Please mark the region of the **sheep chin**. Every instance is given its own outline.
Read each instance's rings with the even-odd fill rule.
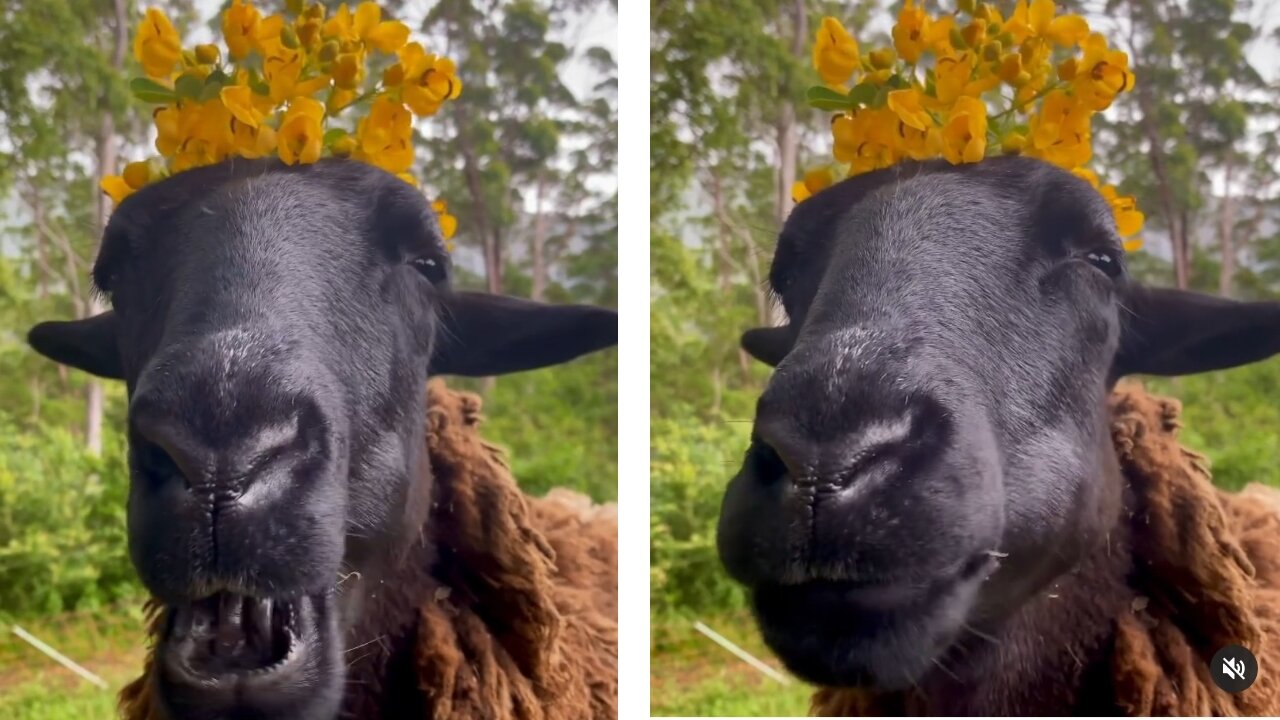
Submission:
[[[193,720],[240,717],[295,718],[302,720],[330,720],[336,713],[344,671],[340,660],[341,646],[335,597],[330,592],[269,600],[219,594],[194,603],[169,607],[165,630],[156,649],[158,696],[170,716]]]

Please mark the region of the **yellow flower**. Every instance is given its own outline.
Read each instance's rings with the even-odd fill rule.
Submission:
[[[813,63],[824,82],[833,86],[843,85],[850,79],[859,62],[858,46],[855,40],[838,20],[830,16],[824,17],[816,36],[816,40],[813,50]]]
[[[347,90],[356,90],[362,85],[365,75],[365,69],[363,58],[357,53],[347,53],[338,56],[332,67],[331,73],[336,87]]]
[[[235,153],[241,157],[252,158],[258,158],[270,156],[276,152],[277,135],[275,130],[268,125],[262,124],[256,127],[252,127],[237,120],[233,122],[233,144]]]
[[[446,200],[440,199],[432,202],[432,207],[437,215],[442,233],[445,239],[449,240],[455,235],[457,227],[457,218],[449,214]]]
[[[392,53],[404,46],[409,36],[409,28],[399,21],[381,21],[381,9],[375,2],[367,1],[360,4],[353,15],[346,4],[342,4],[334,15],[324,26],[322,32],[325,37],[334,37],[341,40],[362,42],[385,53]]]
[[[100,183],[100,189],[110,196],[113,202],[117,205],[134,192],[135,188],[131,187],[122,176],[106,176]]]
[[[1108,201],[1112,208],[1114,214],[1118,232],[1121,237],[1128,237],[1141,231],[1145,221],[1145,215],[1136,209],[1136,200],[1131,196],[1120,196],[1116,188],[1110,184],[1099,188],[1100,194]]]
[[[287,164],[291,165],[299,163],[307,164],[317,162],[322,149],[323,135],[322,123],[325,112],[324,106],[314,99],[307,97],[295,97],[290,102],[281,123],[277,139],[279,157]]]
[[[1011,132],[1002,139],[1001,150],[1004,154],[1013,155],[1020,154],[1026,146],[1027,140],[1025,136],[1016,132]]]
[[[913,88],[893,91],[887,95],[887,105],[905,125],[920,131],[926,131],[934,124],[932,119],[922,104],[923,95],[920,90]]]
[[[135,59],[141,64],[146,74],[150,77],[168,79],[171,71],[181,58],[182,53],[181,42],[177,32],[165,14],[159,9],[151,8],[146,11],[145,17],[136,34],[133,47]]]
[[[128,163],[123,170],[122,176],[127,185],[135,190],[144,187],[150,180],[151,172],[149,163],[142,161]]]
[[[1079,15],[1066,15],[1055,17],[1056,8],[1053,0],[1034,0],[1028,5],[1027,0],[1019,0],[1009,21],[1004,27],[1019,43],[1030,37],[1038,37],[1045,38],[1061,46],[1071,47],[1079,44],[1089,35],[1088,23]]]
[[[254,103],[254,94],[248,86],[242,85],[232,85],[221,88],[220,97],[223,103],[238,121],[252,128],[257,128],[263,119],[264,115]]]
[[[1091,113],[1072,96],[1061,90],[1054,90],[1045,97],[1039,113],[1029,118],[1030,137],[1034,148],[1043,149],[1065,142],[1072,143],[1079,143],[1088,136]]]
[[[969,96],[965,96],[957,99],[949,117],[942,130],[941,137],[944,157],[953,164],[970,163],[978,162],[985,156],[987,140],[986,136],[988,123],[986,105],[979,99]]]
[[[398,65],[401,71],[384,73],[384,81],[388,74],[399,76],[402,99],[417,116],[434,115],[446,100],[458,97],[462,88],[461,82],[456,76],[456,69],[452,60],[427,53],[420,44],[415,42],[409,44],[400,51]]]
[[[353,157],[375,165],[393,173],[405,172],[411,167],[413,159],[412,132],[412,116],[402,103],[385,95],[375,100],[368,117],[360,121],[356,133],[358,144]]]
[[[1134,84],[1134,75],[1129,69],[1127,54],[1122,51],[1108,49],[1105,38],[1097,32],[1089,36],[1084,46],[1085,54],[1078,64],[1072,77],[1072,86],[1084,105],[1098,111],[1107,109],[1119,93],[1131,89]]]
[[[948,105],[954,102],[963,94],[972,74],[974,65],[974,55],[967,53],[963,53],[956,57],[949,57],[939,58],[935,72],[935,78],[937,99],[942,103]]]
[[[241,0],[233,0],[232,5],[224,12],[222,20],[222,28],[223,36],[232,58],[236,60],[241,60],[253,50],[260,18],[260,13],[254,6]]]
[[[828,168],[820,168],[808,171],[801,180],[792,185],[792,198],[794,202],[798,203],[833,184],[834,179]]]
[[[288,48],[277,38],[262,38],[261,43],[261,50],[264,56],[262,66],[263,75],[270,90],[270,97],[274,103],[278,104],[295,95],[297,85],[305,63],[305,55],[302,50]]]
[[[915,6],[911,0],[907,0],[899,14],[897,23],[892,30],[894,45],[899,55],[907,62],[913,64],[917,63],[926,46],[926,33],[929,23],[929,19],[922,7]]]

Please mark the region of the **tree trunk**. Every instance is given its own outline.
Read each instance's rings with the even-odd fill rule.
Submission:
[[[789,99],[784,99],[780,104],[778,117],[775,127],[775,140],[778,152],[778,169],[776,175],[775,202],[775,221],[780,228],[792,208],[791,189],[796,181],[799,143],[795,103]],[[807,10],[805,0],[793,0],[790,10],[792,32],[791,36],[792,44],[790,51],[792,57],[803,57],[807,31]],[[789,88],[783,88],[782,98],[790,98]]]
[[[102,120],[96,140],[97,167],[95,187],[106,177],[117,173],[117,160],[115,108],[109,106],[105,98],[101,104]],[[104,406],[104,387],[99,379],[91,378],[87,386],[85,437],[86,447],[92,455],[100,455],[102,447],[102,429]],[[123,70],[128,38],[128,23],[127,0],[114,0],[114,21],[111,66],[118,72]],[[112,209],[109,198],[99,191],[98,196],[95,229],[95,238],[100,239],[104,231]],[[93,316],[106,310],[97,296],[89,293],[87,316]]]
[[[531,300],[540,301],[544,299],[546,287],[548,282],[548,273],[545,250],[547,230],[547,221],[544,209],[544,201],[548,184],[545,172],[540,172],[537,178],[534,225],[530,248],[532,272]]]
[[[1224,172],[1224,193],[1219,210],[1219,238],[1221,253],[1221,262],[1219,284],[1219,294],[1225,297],[1231,297],[1233,293],[1234,276],[1236,267],[1236,249],[1234,241],[1237,201],[1232,190],[1232,185],[1235,167],[1234,158],[1228,155]]]
[[[473,202],[475,229],[482,240],[487,288],[490,293],[500,294],[502,285],[501,251],[496,228],[489,210],[479,169],[479,161],[474,144],[469,131],[469,119],[467,111],[461,104],[455,104],[454,110],[456,114],[458,145],[464,160],[464,177]]]
[[[1149,84],[1138,83],[1136,87],[1137,102],[1142,114],[1141,127],[1148,143],[1148,156],[1157,184],[1157,190],[1160,200],[1160,211],[1169,234],[1175,282],[1178,288],[1186,289],[1189,283],[1189,263],[1186,238],[1187,229],[1179,224],[1178,211],[1165,161],[1162,138],[1157,123],[1157,108]],[[1149,67],[1147,59],[1138,47],[1135,38],[1138,22],[1134,15],[1135,3],[1129,3],[1129,30],[1130,55],[1135,59],[1135,73],[1141,76],[1143,67]]]

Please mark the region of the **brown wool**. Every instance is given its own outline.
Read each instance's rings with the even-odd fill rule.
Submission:
[[[434,478],[433,503],[422,533],[433,540],[439,560],[428,568],[426,563],[410,564],[397,571],[396,582],[384,584],[377,612],[404,621],[365,619],[360,622],[375,636],[390,625],[397,630],[349,671],[353,679],[341,716],[375,719],[387,708],[422,707],[429,720],[604,720],[617,717],[617,521],[615,505],[597,506],[583,495],[556,489],[543,498],[530,498],[519,490],[500,451],[479,437],[480,399],[475,395],[450,391],[437,379],[428,386],[427,442]],[[148,655],[144,675],[120,691],[119,710],[124,720],[163,720],[149,681],[152,658]],[[393,688],[386,678],[390,652],[379,652],[379,646],[408,648],[416,677],[416,689]],[[160,616],[149,603],[153,635]]]

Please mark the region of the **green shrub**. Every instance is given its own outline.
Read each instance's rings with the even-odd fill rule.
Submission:
[[[617,399],[617,350],[607,350],[562,365],[497,378],[485,397],[483,409],[486,420],[481,431],[486,439],[506,449],[513,473],[524,491],[539,496],[556,487],[564,487],[586,493],[598,502],[617,499],[618,416]],[[477,390],[482,386],[477,381],[449,378],[450,388]]]
[[[651,610],[657,615],[719,611],[744,607],[745,598],[741,588],[727,577],[719,561],[715,547],[715,533],[722,495],[729,479],[735,471],[749,440],[749,423],[724,421],[710,422],[687,418],[654,418],[651,427]]]
[[[106,432],[103,456],[95,458],[85,451],[82,440],[61,429],[51,428],[23,431],[7,415],[0,415],[0,615],[25,616],[96,607],[141,592],[127,557],[125,519],[128,479],[122,440],[118,433]]]

